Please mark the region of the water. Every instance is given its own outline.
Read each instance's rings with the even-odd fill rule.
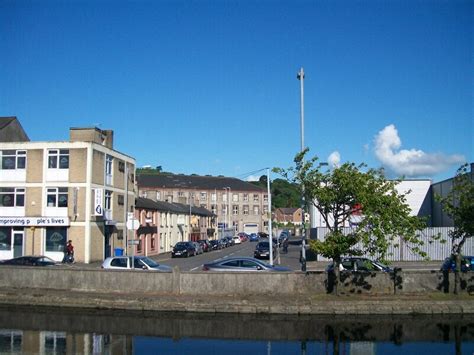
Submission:
[[[12,307],[0,309],[0,354],[180,354],[205,355],[296,354],[418,354],[442,355],[451,354],[474,354],[474,315],[468,316],[449,315],[441,316],[326,316],[245,315],[231,314],[227,315],[176,313],[64,310],[49,308],[23,308]]]

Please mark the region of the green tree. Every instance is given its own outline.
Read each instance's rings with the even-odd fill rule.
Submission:
[[[451,190],[446,197],[437,196],[437,200],[441,203],[443,210],[453,219],[454,229],[450,234],[452,245],[452,253],[455,260],[455,276],[454,293],[458,294],[460,286],[461,256],[462,249],[467,239],[474,235],[474,184],[472,174],[468,172],[468,163],[459,168],[453,181],[453,185]]]
[[[272,197],[272,208],[296,207],[301,205],[301,197],[298,186],[289,182],[284,179],[278,178],[273,180],[272,180],[270,185]],[[267,175],[262,175],[258,181],[250,182],[257,186],[267,189]]]
[[[333,259],[336,283],[335,288],[337,294],[337,283],[339,279],[339,269],[342,256],[367,254],[380,260],[385,261],[390,244],[396,245],[398,237],[402,239],[414,252],[424,255],[420,248],[421,242],[416,233],[425,226],[424,221],[415,216],[410,216],[410,209],[406,201],[406,194],[399,194],[395,187],[398,182],[386,180],[382,170],[368,169],[362,164],[358,166],[352,163],[346,163],[333,169],[328,169],[318,162],[317,156],[305,162],[306,149],[295,157],[295,167],[287,169],[275,168],[274,171],[282,175],[289,181],[298,185],[308,204],[312,204],[321,214],[330,230],[324,241],[318,240],[310,240],[310,249],[317,254]],[[343,227],[350,225],[354,226],[349,234],[343,234]]]

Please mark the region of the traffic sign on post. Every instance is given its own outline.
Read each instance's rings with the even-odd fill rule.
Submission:
[[[139,229],[140,225],[139,221],[137,219],[133,218],[128,220],[127,221],[126,225],[128,230],[135,230],[135,231]]]

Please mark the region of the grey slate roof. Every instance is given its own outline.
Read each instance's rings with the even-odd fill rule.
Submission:
[[[171,203],[163,201],[156,201],[146,198],[140,197],[136,199],[135,204],[136,208],[156,210],[164,212],[172,212],[180,214],[189,214],[190,210],[190,206],[188,205],[176,203]],[[191,214],[195,215],[211,217],[214,216],[211,211],[201,207],[191,206]]]
[[[17,118],[13,116],[14,117],[0,117],[0,142],[26,142],[30,141],[26,133],[23,129],[20,123]]]
[[[215,189],[220,190],[226,187],[230,187],[232,191],[249,191],[262,192],[264,189],[236,178],[207,176],[170,174],[168,173],[162,173],[160,174],[143,174],[137,175],[137,182],[139,187],[173,188],[190,189],[196,189],[211,190]]]

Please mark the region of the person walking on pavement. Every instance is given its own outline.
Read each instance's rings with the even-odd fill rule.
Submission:
[[[74,247],[72,243],[72,240],[69,240],[67,243],[65,251],[65,256],[63,262],[66,263],[73,263],[74,261]]]

